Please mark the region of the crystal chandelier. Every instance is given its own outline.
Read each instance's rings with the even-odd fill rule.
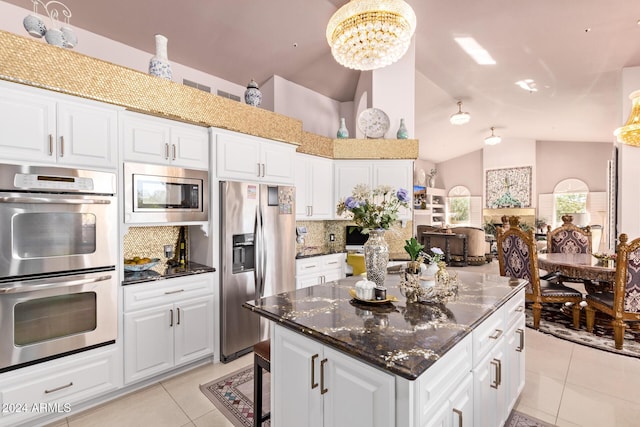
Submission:
[[[470,120],[470,114],[467,112],[462,112],[461,107],[462,103],[463,102],[459,101],[457,103],[459,110],[458,112],[450,116],[450,123],[454,125],[462,125],[468,123]]]
[[[629,97],[632,101],[632,108],[628,119],[625,125],[615,130],[614,134],[619,142],[629,145],[636,146],[640,146],[640,90],[632,92]]]
[[[405,54],[410,44],[416,25],[416,17],[412,8],[402,0],[351,0],[335,12],[329,21],[326,32],[326,37],[333,55],[337,62],[346,67],[358,70],[371,70],[384,67],[397,61]]]
[[[501,137],[497,135],[494,134],[494,127],[491,127],[491,135],[485,138],[484,140],[485,144],[490,145],[495,145],[500,143],[501,141]]]

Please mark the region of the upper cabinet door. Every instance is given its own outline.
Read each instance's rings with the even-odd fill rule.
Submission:
[[[285,143],[266,141],[260,142],[261,152],[261,158],[263,171],[262,174],[262,179],[269,182],[293,185],[294,181],[295,146]]]
[[[172,165],[177,166],[195,169],[209,169],[209,132],[207,128],[190,125],[177,125],[171,127],[171,151],[170,156]]]
[[[117,110],[86,103],[64,102],[58,102],[58,129],[57,154],[59,163],[88,167],[98,166],[108,168],[117,168],[118,124],[118,115]]]
[[[56,102],[51,98],[43,97],[20,91],[10,90],[0,86],[0,157],[4,159],[23,160],[46,162],[55,162],[56,114]]]

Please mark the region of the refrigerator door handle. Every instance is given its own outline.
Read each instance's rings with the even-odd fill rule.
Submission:
[[[260,237],[257,251],[260,252],[260,258],[259,262],[260,268],[259,279],[256,283],[257,287],[256,292],[256,297],[261,299],[264,295],[265,282],[266,260],[266,250],[264,230],[264,220],[261,207],[259,205],[257,214],[258,216],[259,228],[258,232]]]
[[[254,265],[253,274],[254,278],[255,294],[255,301],[260,297],[258,292],[261,275],[260,272],[260,260],[261,262],[260,253],[260,245],[259,232],[261,228],[259,217],[259,208],[256,208],[255,218],[254,223],[254,243],[255,247],[254,254]]]

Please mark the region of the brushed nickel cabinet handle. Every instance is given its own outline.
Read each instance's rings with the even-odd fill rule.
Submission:
[[[176,145],[174,144],[172,144],[172,151],[173,157],[172,155],[172,160],[176,160]]]
[[[311,389],[314,389],[319,386],[315,379],[315,363],[316,359],[320,356],[316,354],[312,356],[311,361]]]
[[[452,408],[453,412],[458,415],[458,420],[459,422],[458,427],[463,427],[463,413],[462,411],[455,408]]]
[[[320,365],[321,373],[320,384],[321,391],[320,389],[321,395],[325,394],[329,391],[328,390],[325,386],[324,379],[324,375],[325,371],[324,370],[324,366],[328,361],[327,357],[321,361]]]
[[[175,309],[177,310],[177,321],[176,325],[180,325],[180,321],[181,315],[180,308]]]
[[[52,156],[54,152],[53,149],[53,135],[51,134],[49,134],[49,155]]]
[[[173,323],[174,319],[173,311],[174,310],[170,309],[170,325],[168,326],[173,327]]]
[[[167,295],[178,293],[184,292],[184,289],[180,289],[176,290],[170,291],[165,291],[164,294]]]
[[[60,136],[60,157],[63,157],[64,155],[64,137],[62,136]]]
[[[497,339],[502,335],[503,331],[499,329],[496,329],[494,334],[490,336],[489,335],[489,339]]]
[[[257,177],[261,177],[261,163],[257,163]]]
[[[518,312],[522,312],[524,311],[524,307],[522,306],[518,306],[520,307],[517,307],[515,311]]]
[[[499,361],[497,359],[493,359],[490,363],[491,365],[495,366],[495,381],[490,385],[492,389],[493,388],[497,389],[499,385],[498,376],[499,376],[498,369],[498,365]]]
[[[498,386],[500,386],[502,382],[502,371],[501,360],[498,359],[497,361],[498,363]]]
[[[519,334],[520,340],[519,347],[516,348],[517,353],[518,352],[522,352],[524,348],[524,330],[522,329],[518,329],[515,331]]]
[[[73,382],[69,382],[71,383],[61,386],[51,389],[45,389],[44,391],[46,394],[53,393],[60,390],[68,388],[72,386],[73,386]]]
[[[167,143],[165,143],[165,159],[168,160],[169,158],[169,144]]]

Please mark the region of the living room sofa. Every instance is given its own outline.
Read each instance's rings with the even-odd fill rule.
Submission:
[[[480,265],[491,259],[486,256],[490,251],[489,243],[485,239],[485,233],[483,229],[469,226],[453,227],[449,229],[442,228],[425,225],[418,225],[416,239],[425,245],[425,240],[422,235],[423,232],[442,233],[446,233],[450,230],[451,233],[458,234],[464,234],[467,236],[468,264],[473,265]],[[452,263],[458,263],[463,261],[463,241],[459,239],[452,239],[450,242],[450,252]],[[445,237],[441,238],[432,235],[430,238],[430,247],[438,247],[444,250],[445,246]],[[426,250],[431,248],[424,248]]]

